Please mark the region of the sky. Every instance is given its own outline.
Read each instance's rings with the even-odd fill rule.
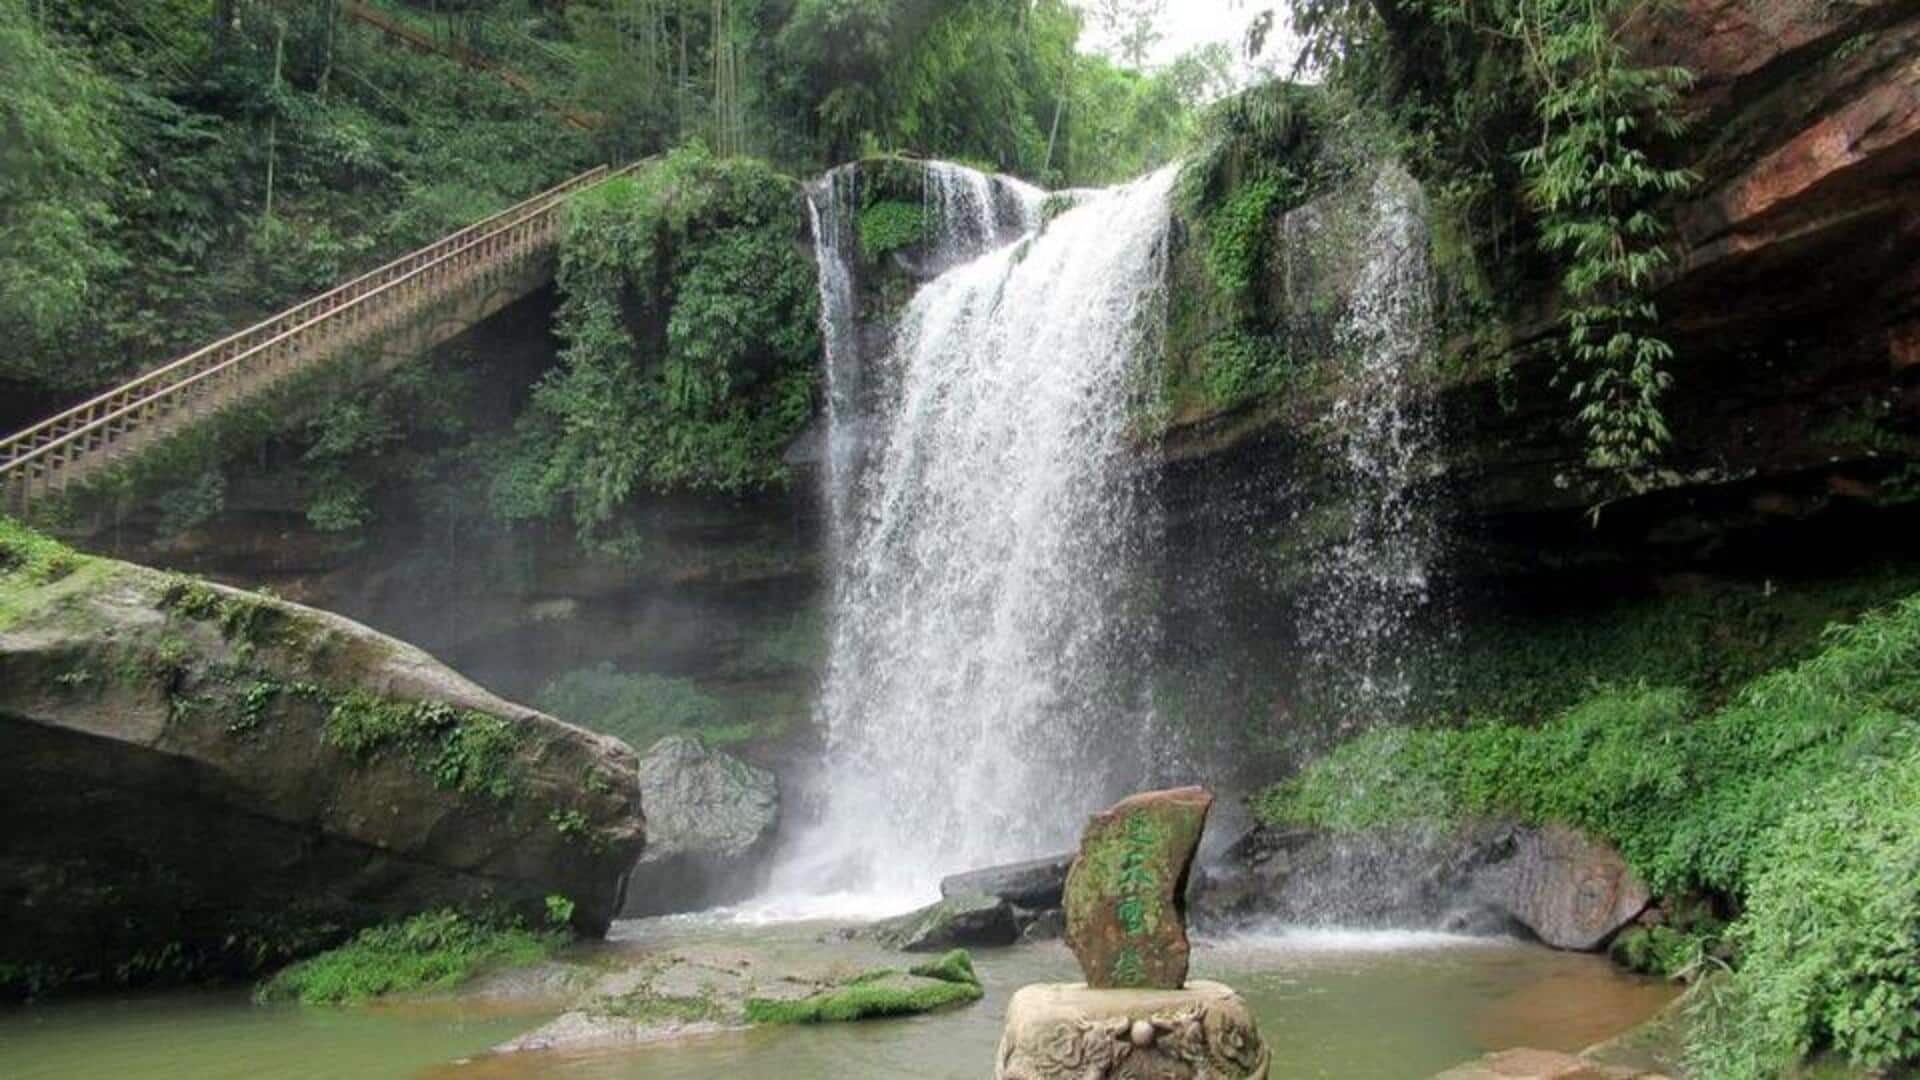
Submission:
[[[1157,66],[1168,62],[1192,48],[1214,42],[1226,43],[1239,57],[1246,28],[1256,14],[1269,7],[1284,7],[1284,0],[1168,0],[1160,25],[1164,37],[1150,56],[1150,63]],[[1278,56],[1290,56],[1283,12],[1281,22],[1262,59],[1268,65]],[[1106,53],[1110,44],[1097,27],[1088,26],[1093,48]]]

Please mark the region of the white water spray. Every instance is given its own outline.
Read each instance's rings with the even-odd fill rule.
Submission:
[[[1430,601],[1429,569],[1439,547],[1437,523],[1419,495],[1435,442],[1435,422],[1420,380],[1431,345],[1433,290],[1424,199],[1418,184],[1402,170],[1383,168],[1372,186],[1364,261],[1336,336],[1336,346],[1345,359],[1345,382],[1329,417],[1339,455],[1341,498],[1350,511],[1349,528],[1317,569],[1320,581],[1303,634],[1323,680],[1342,700],[1350,724],[1392,717],[1409,701],[1414,656],[1409,631],[1413,619]]]
[[[1174,170],[1089,198],[1033,236],[956,266],[919,290],[875,379],[887,386],[864,469],[835,475],[832,500],[848,512],[839,531],[833,641],[821,712],[829,734],[829,787],[822,825],[776,875],[775,892],[819,894],[840,891],[924,901],[942,874],[1070,845],[1083,816],[1150,769],[1137,748],[1151,619],[1132,600],[1140,557],[1155,529],[1126,437],[1129,392],[1139,346],[1161,330],[1168,205]],[[1004,224],[980,175],[945,166],[929,172],[929,202],[950,225],[946,243],[972,246]],[[1039,220],[1038,191],[1018,200],[1028,226]]]

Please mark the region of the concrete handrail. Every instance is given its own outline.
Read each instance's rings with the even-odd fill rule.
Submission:
[[[379,308],[409,285],[424,282],[451,269],[488,266],[533,245],[545,233],[558,229],[558,210],[565,197],[586,186],[632,173],[647,162],[640,161],[610,174],[602,166],[372,272],[307,303],[143,376],[0,443],[0,451],[12,451],[0,461],[0,480],[42,461],[49,470],[69,460],[61,451],[119,422],[161,405],[217,377],[234,372],[280,347],[342,320],[353,320]],[[273,334],[223,358],[216,355],[219,347],[264,331]],[[158,386],[148,386],[164,372],[181,377]],[[214,362],[186,371],[181,369],[210,356]],[[308,312],[304,320],[285,318],[293,312]],[[398,269],[405,271],[385,281],[375,280]],[[318,301],[339,297],[339,303],[323,307]]]
[[[536,213],[581,188],[607,177],[606,166],[599,166],[565,182],[352,279],[335,288],[147,372],[0,441],[0,471],[20,459],[31,443],[74,421],[91,422],[89,414],[170,375],[174,375],[248,339],[282,333],[289,324],[297,325],[323,314],[355,292],[372,291],[406,270],[442,256],[479,232],[509,219]]]

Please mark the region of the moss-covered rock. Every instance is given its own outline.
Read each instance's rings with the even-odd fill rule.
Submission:
[[[622,880],[644,841],[634,755],[628,747],[494,697],[417,649],[328,612],[113,561],[42,548],[0,570],[0,731],[10,752],[1,756],[0,893],[10,914],[0,934],[0,970],[31,972],[30,990],[66,983],[132,983],[256,971],[331,944],[361,927],[439,907],[496,908],[540,924],[550,895],[569,899],[576,930],[602,933],[616,911]]]

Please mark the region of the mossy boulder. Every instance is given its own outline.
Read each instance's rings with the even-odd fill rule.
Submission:
[[[693,944],[640,955],[635,962],[600,975],[581,1000],[563,1014],[535,1030],[495,1048],[500,1053],[562,1050],[575,1053],[597,1048],[651,1044],[763,1024],[815,1024],[917,1014],[972,1003],[984,995],[968,954],[962,949],[905,970],[893,967],[849,968],[841,955],[796,956],[791,949],[735,939],[726,943]]]
[[[1091,819],[1065,886],[1066,935],[1091,989],[1179,989],[1185,986],[1190,949],[1186,931],[1185,892],[1213,795],[1202,788],[1190,787],[1133,795]]]
[[[212,975],[247,975],[338,942],[362,927],[438,908],[463,908],[542,925],[549,895],[568,899],[576,931],[603,933],[618,908],[623,877],[644,844],[635,755],[624,745],[497,698],[411,646],[327,612],[127,564],[71,555],[0,566],[0,793],[0,898],[10,915],[0,933],[0,968],[31,990],[63,984],[136,983]]]

